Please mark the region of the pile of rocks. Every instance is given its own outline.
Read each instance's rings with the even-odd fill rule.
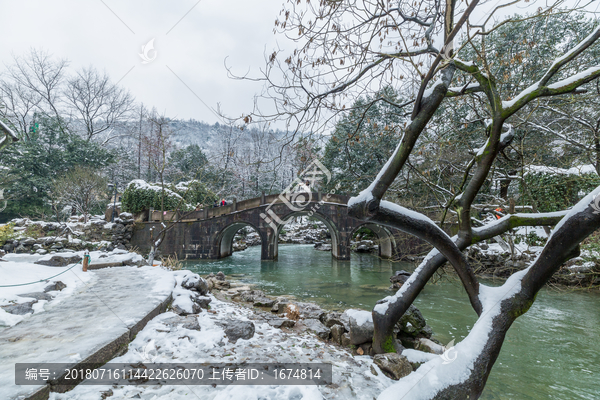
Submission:
[[[17,238],[7,240],[1,249],[5,252],[45,254],[49,252],[64,251],[74,251],[98,249],[105,249],[109,251],[116,249],[130,249],[130,241],[133,232],[134,220],[131,213],[121,213],[119,218],[115,219],[114,223],[108,223],[99,216],[93,217],[86,223],[76,221],[63,224],[52,222],[34,221],[24,218],[12,220]]]
[[[130,241],[132,237],[134,225],[135,221],[131,213],[123,212],[119,214],[119,215],[110,226],[111,232],[110,241],[111,243],[107,246],[107,250],[111,252],[114,248],[121,249],[130,249]]]
[[[216,274],[212,273],[206,276],[206,280],[208,285],[208,290],[212,291],[214,289],[220,290],[229,289],[231,285],[229,281],[226,280],[223,272],[221,270]]]
[[[170,309],[177,315],[161,322],[168,326],[182,325],[184,328],[201,331],[201,327],[196,316],[203,310],[209,310],[212,299],[207,295],[211,289],[221,290],[229,287],[229,282],[225,281],[224,273],[220,272],[216,274],[211,274],[205,279],[194,273],[190,273],[184,276],[180,285],[184,290],[174,290],[175,297]],[[255,333],[255,324],[251,321],[247,321],[231,318],[216,321],[216,324],[222,327],[229,341],[234,343],[241,339],[249,339],[253,337]],[[188,307],[189,303],[187,299],[191,299],[191,307]]]
[[[315,244],[315,248],[319,250],[331,251],[331,236],[329,230],[321,221],[302,222],[289,224],[285,226],[286,231],[282,231],[278,238],[278,244]],[[253,246],[261,245],[261,239],[259,235],[256,231],[251,231],[247,233],[240,231],[235,236],[233,242],[233,251],[241,251]],[[322,244],[324,247],[320,247]]]
[[[301,302],[286,296],[273,297],[266,295],[262,290],[253,289],[246,285],[230,284],[227,289],[221,289],[221,295],[231,300],[247,303],[258,311],[254,317],[277,328],[311,332],[321,339],[342,346],[351,348],[355,354],[373,356],[375,362],[387,376],[393,379],[399,379],[416,369],[420,364],[410,362],[399,353],[408,348],[442,355],[446,349],[432,338],[433,332],[418,309],[412,304],[395,326],[396,345],[397,353],[375,355],[372,345],[374,326],[371,312],[362,310],[349,309],[342,312],[325,310],[313,303]],[[216,275],[210,274],[208,279],[216,280]],[[216,286],[212,288],[219,290]]]
[[[537,257],[539,253],[535,251],[525,251],[512,255],[508,252],[502,253],[488,250],[487,244],[481,243],[476,246],[471,246],[466,253],[476,272],[480,276],[486,278],[496,278],[505,279],[512,275],[513,273],[527,268],[533,260]],[[586,261],[586,259],[581,257],[577,257],[568,261],[550,278],[549,283],[567,286],[584,287],[590,287],[600,285],[600,264],[594,261]]]
[[[213,300],[207,296],[209,289],[209,285],[207,281],[198,275],[193,273],[189,273],[182,278],[181,287],[188,290],[184,291],[175,290],[173,294],[174,296],[174,300],[171,306],[173,312],[181,316],[191,315],[200,313],[204,309],[208,310],[210,302]]]
[[[379,245],[377,244],[372,240],[362,240],[358,241],[351,241],[351,246],[354,251],[361,253],[378,252],[379,248]]]

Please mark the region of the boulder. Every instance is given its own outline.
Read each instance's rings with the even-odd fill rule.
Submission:
[[[427,338],[431,338],[433,334],[433,332],[432,328],[428,325],[425,326],[425,327],[420,330],[419,335]]]
[[[60,281],[54,281],[56,282],[52,282],[44,288],[43,292],[56,291],[60,291],[65,288],[67,287],[67,285]]]
[[[267,297],[259,297],[254,300],[253,305],[256,307],[273,307],[275,303],[275,300]]]
[[[349,330],[351,342],[352,345],[359,345],[363,343],[372,341],[374,332],[374,326],[371,313],[367,311],[361,310],[349,309],[343,313],[349,317]]]
[[[395,331],[399,334],[404,333],[409,335],[416,336],[421,332],[426,325],[426,321],[421,313],[414,305],[411,305],[405,313],[396,324]]]
[[[213,287],[220,290],[229,289],[231,286],[230,282],[226,281],[222,281],[217,279],[213,279]]]
[[[277,312],[278,314],[285,313],[287,309],[287,305],[290,303],[287,301],[282,301],[280,300],[277,304],[277,308],[278,308]]]
[[[202,278],[197,274],[191,274],[184,277],[181,285],[185,288],[190,290],[194,290],[200,293],[201,296],[205,296],[208,292],[209,286],[206,280]]]
[[[38,301],[40,300],[44,300],[49,301],[53,299],[54,298],[50,295],[46,293],[42,292],[33,292],[31,293],[21,294],[17,295],[20,297],[27,298],[33,298]]]
[[[286,310],[285,314],[287,318],[296,321],[300,319],[300,313],[298,307],[294,304],[290,303],[286,305]]]
[[[394,275],[390,278],[390,282],[393,283],[398,283],[403,284],[411,275],[412,274],[404,270],[400,270],[402,271],[396,271]]]
[[[344,327],[341,325],[334,325],[330,328],[331,332],[331,337],[333,342],[340,345],[342,344],[342,337],[345,331]]]
[[[348,333],[344,333],[342,336],[341,342],[342,346],[347,347],[349,347],[351,344],[350,334]]]
[[[397,338],[401,343],[403,347],[411,349],[416,349],[418,346],[418,338],[412,337],[414,336],[407,335],[400,333]]]
[[[268,324],[276,328],[291,328],[295,326],[295,321],[287,319],[288,318],[275,318],[267,321]]]
[[[225,274],[221,271],[219,271],[216,275],[216,279],[220,281],[225,281]]]
[[[215,286],[214,283],[215,280],[213,279],[206,279],[208,286],[208,290],[211,291],[212,291],[212,288],[213,290]]]
[[[256,300],[261,298],[265,298],[266,296],[264,292],[260,290],[247,290],[249,291],[244,291],[240,293],[240,297],[243,301],[248,302],[252,302],[252,303]]]
[[[342,314],[338,312],[332,312],[330,313],[324,314],[321,319],[321,321],[326,327],[330,328],[334,326],[335,325],[344,325],[343,321],[342,320]]]
[[[18,245],[14,251],[17,253],[25,253],[30,251],[23,245],[21,243],[19,246]]]
[[[32,308],[33,304],[37,302],[38,301],[31,301],[33,302],[28,302],[3,306],[1,308],[8,313],[18,315],[23,315],[31,313],[33,313],[33,309]]]
[[[373,357],[373,361],[381,370],[385,375],[394,380],[398,380],[410,374],[413,370],[411,365],[405,356],[395,353],[387,353],[385,354],[378,354]]]
[[[320,338],[324,340],[328,339],[331,331],[317,319],[312,318],[310,319],[305,319],[303,322],[307,329],[308,330],[313,332]]]
[[[182,306],[178,305],[172,305],[172,311],[177,314],[183,316],[185,316],[191,314],[195,314],[200,313],[202,309],[201,308],[200,306],[194,303],[191,310],[183,308]]]
[[[444,354],[445,348],[429,339],[425,338],[419,338],[415,349],[418,350],[439,355]]]
[[[54,267],[62,267],[71,264],[76,263],[82,260],[82,257],[76,254],[70,254],[60,253],[62,254],[49,255],[45,256],[34,262],[36,264],[49,266]]]
[[[297,302],[296,304],[298,308],[302,318],[307,319],[315,319],[320,320],[326,312],[317,305],[312,303]]]
[[[225,320],[217,321],[216,324],[222,326],[226,335],[230,342],[236,343],[238,339],[242,339],[247,340],[253,337],[255,332],[255,326],[253,322],[249,321],[245,321],[233,319],[227,319]]]
[[[184,316],[190,314],[194,314],[201,313],[202,309],[199,304],[195,303],[192,296],[186,295],[180,295],[176,296],[171,306],[173,312],[179,315],[183,315]]]
[[[210,297],[206,296],[193,296],[192,299],[194,302],[202,308],[204,309],[208,309],[210,304],[212,300]]]
[[[181,325],[184,329],[195,330],[200,331],[201,329],[200,324],[199,326],[198,317],[189,315],[191,316],[177,316],[166,319],[160,322],[170,327],[175,327]]]

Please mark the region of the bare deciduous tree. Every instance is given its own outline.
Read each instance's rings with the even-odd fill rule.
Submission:
[[[494,5],[476,0],[469,2],[431,0],[422,2],[361,0],[352,2],[322,0],[316,2],[289,0],[275,26],[300,45],[290,54],[274,53],[268,57],[264,78],[267,84],[265,97],[273,101],[271,113],[256,113],[255,117],[272,118],[286,116],[296,132],[320,130],[331,116],[347,108],[348,100],[391,84],[412,101],[396,105],[400,108],[411,106],[412,110],[401,131],[401,139],[389,160],[369,186],[349,202],[349,214],[357,218],[402,230],[427,241],[434,247],[397,293],[379,301],[372,313],[375,330],[373,346],[377,353],[400,351],[393,328],[438,269],[449,261],[461,281],[478,319],[468,336],[456,346],[458,359],[451,364],[444,364],[441,358],[432,359],[383,393],[382,399],[400,398],[410,393],[412,398],[459,399],[480,397],[510,325],[530,308],[537,293],[566,260],[578,254],[578,244],[600,226],[600,217],[590,205],[600,191],[600,186],[570,210],[553,213],[514,213],[480,226],[473,225],[472,205],[488,180],[499,155],[511,142],[514,136],[515,116],[526,106],[544,98],[574,94],[600,76],[600,59],[594,65],[578,65],[578,57],[600,39],[600,25],[589,31],[587,37],[557,57],[536,68],[537,75],[521,80],[509,91],[503,83],[512,76],[495,76],[493,51],[488,52],[487,36],[501,26],[518,20],[500,16],[504,8],[516,2],[501,2]],[[452,191],[446,191],[458,219],[458,234],[451,238],[433,221],[422,214],[385,200],[388,190],[408,164],[422,135],[447,99],[472,95],[482,108],[481,129],[484,145],[474,151],[470,162],[461,168],[462,183]],[[526,269],[513,274],[502,286],[495,288],[480,284],[463,252],[471,245],[497,236],[517,226],[555,226],[540,255]],[[542,18],[570,11],[559,8],[564,1],[545,3],[531,15],[520,20]],[[476,56],[467,60],[460,59],[466,47],[472,48]],[[587,3],[575,2],[570,9],[583,7]],[[481,23],[470,15],[484,15]]]
[[[43,50],[31,49],[29,53],[23,57],[15,57],[13,65],[8,68],[8,72],[16,86],[16,93],[19,95],[21,104],[31,105],[27,109],[37,108],[41,111],[56,118],[61,130],[68,131],[67,123],[61,110],[62,102],[61,89],[64,82],[68,61],[64,59],[54,60],[50,54]],[[23,107],[18,108],[22,110],[18,115],[23,115]]]
[[[116,137],[112,132],[118,125],[126,121],[133,108],[133,98],[128,91],[111,82],[109,76],[105,73],[101,73],[91,66],[77,72],[75,76],[69,78],[65,90],[65,97],[67,102],[74,111],[76,116],[85,125],[85,136],[89,140],[104,133],[108,133],[103,141],[105,143]]]

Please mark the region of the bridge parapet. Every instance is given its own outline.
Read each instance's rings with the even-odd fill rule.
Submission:
[[[307,215],[312,216],[324,222],[331,235],[332,245],[332,254],[336,259],[345,260],[350,259],[352,234],[360,227],[368,227],[378,236],[380,256],[384,258],[397,258],[396,241],[390,229],[365,222],[349,216],[347,205],[348,197],[334,194],[311,193],[311,199],[290,204],[288,199],[283,199],[277,194],[243,201],[225,206],[176,214],[170,210],[162,214],[163,221],[178,221],[166,235],[161,247],[162,254],[176,254],[181,259],[217,259],[231,255],[233,251],[233,239],[237,231],[245,226],[250,226],[260,234],[262,250],[260,259],[267,260],[277,259],[279,234],[285,222],[296,216]],[[161,229],[161,211],[155,211],[150,213],[148,222],[137,223],[131,243],[143,251],[148,251],[148,245],[152,240],[152,231],[156,232]]]
[[[286,204],[282,199],[280,194],[276,195],[270,195],[262,197],[244,200],[239,202],[234,201],[233,204],[229,204],[225,206],[215,207],[207,207],[203,209],[187,212],[179,211],[176,213],[173,211],[166,211],[162,212],[162,221],[174,221],[183,220],[187,222],[194,220],[204,220],[229,214],[240,211],[256,208],[264,205],[277,204]],[[349,199],[349,196],[328,193],[312,192],[310,198],[314,202],[318,202],[326,199],[326,203],[334,203],[342,206],[346,206]],[[149,213],[149,221],[161,221],[161,211],[155,210]]]

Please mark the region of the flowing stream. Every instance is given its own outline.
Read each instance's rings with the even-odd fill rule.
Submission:
[[[600,399],[600,293],[546,290],[541,291],[531,309],[514,323],[507,335],[504,345],[486,386],[482,399],[522,400],[533,399]],[[351,261],[338,261],[332,258],[330,253],[314,250],[311,245],[280,245],[278,262],[260,261],[260,246],[253,247],[224,259],[208,261],[186,261],[184,267],[202,275],[222,270],[226,275],[237,274],[241,281],[255,284],[269,295],[293,295],[302,300],[315,302],[327,309],[359,308],[370,311],[378,299],[391,294],[389,279],[395,270],[413,271],[415,265],[407,263],[392,263],[368,254],[353,254]],[[476,319],[465,292],[458,281],[451,277],[445,277],[426,287],[415,303],[433,329],[435,338],[445,345],[454,339],[458,342],[468,333]]]

